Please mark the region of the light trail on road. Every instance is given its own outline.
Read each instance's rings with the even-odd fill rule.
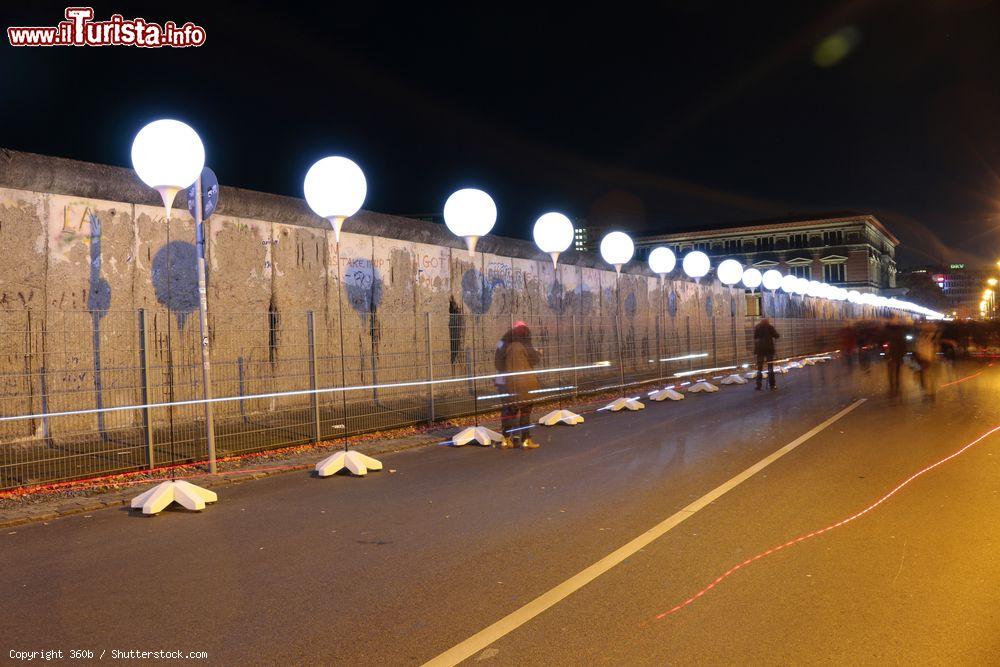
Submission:
[[[655,616],[654,620],[661,620],[683,609],[696,601],[736,572],[755,562],[786,548],[841,527],[861,517],[875,509],[916,479],[960,455],[969,449],[1000,430],[999,424],[949,455],[913,474],[870,505],[858,512],[846,518],[825,527],[797,537],[768,549],[732,567],[695,594],[670,609]],[[971,379],[974,375],[963,379]]]

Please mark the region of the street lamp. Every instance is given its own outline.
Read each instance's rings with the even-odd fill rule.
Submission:
[[[564,291],[559,281],[559,273],[557,263],[559,255],[571,246],[574,235],[574,226],[567,216],[557,212],[549,212],[541,216],[536,222],[533,229],[533,235],[537,246],[544,252],[548,253],[552,259],[556,284],[559,290],[559,307],[556,312],[556,336],[557,346],[560,339],[560,325],[561,313],[564,303]],[[552,426],[560,422],[572,426],[583,422],[584,418],[578,414],[562,407],[562,391],[559,395],[559,409],[551,411],[539,420],[540,424]]]
[[[443,211],[446,225],[451,232],[465,240],[471,260],[475,257],[475,249],[478,239],[491,231],[497,219],[497,211],[495,203],[487,193],[477,189],[468,188],[455,191],[446,201]],[[473,441],[482,446],[489,446],[494,442],[503,442],[503,435],[480,425],[478,419],[478,384],[475,378],[478,367],[478,357],[476,343],[476,314],[473,310],[472,331],[471,335],[472,349],[471,377],[474,403],[473,412],[475,421],[474,426],[465,428],[453,437],[451,442],[453,446],[463,446]]]
[[[312,210],[318,215],[328,220],[334,229],[335,239],[338,245],[342,225],[345,219],[353,215],[361,208],[367,193],[367,185],[365,177],[359,166],[350,159],[339,156],[330,156],[322,159],[313,164],[307,172],[303,184],[305,199]]]
[[[200,175],[205,163],[204,145],[198,135],[188,124],[172,119],[161,119],[148,124],[142,128],[133,140],[131,156],[134,169],[141,180],[160,194],[168,221],[176,194],[182,189],[189,187]]]
[[[620,274],[621,268],[631,260],[634,253],[634,243],[628,235],[622,232],[615,231],[608,234],[603,238],[600,244],[600,253],[605,262],[614,266],[616,271],[616,333],[620,374],[620,386],[623,392],[625,387],[624,364],[621,341],[621,326],[620,317],[621,311]],[[635,398],[620,397],[604,408],[616,412],[626,408],[633,411],[643,409],[644,405]]]
[[[209,401],[211,386],[205,269],[204,236],[201,199],[201,176],[205,160],[204,146],[196,132],[188,125],[172,119],[161,119],[153,122],[142,128],[133,140],[131,155],[134,169],[141,180],[159,193],[163,203],[168,224],[174,199],[179,190],[195,184],[196,202],[195,211],[200,322],[202,342],[203,392],[209,465],[209,471],[213,474],[217,471],[212,410]],[[216,493],[173,477],[132,499],[130,506],[134,509],[141,508],[144,514],[157,514],[175,501],[189,510],[203,510],[206,503],[217,502]]]
[[[465,240],[469,253],[470,258],[473,257],[478,239],[491,231],[497,219],[497,210],[493,199],[486,193],[477,189],[468,188],[456,191],[447,200],[444,207],[444,216],[446,225],[451,232]]]

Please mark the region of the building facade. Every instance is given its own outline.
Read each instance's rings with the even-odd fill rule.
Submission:
[[[645,259],[654,247],[663,245],[671,248],[679,258],[691,250],[704,250],[713,260],[713,266],[723,259],[732,258],[763,271],[772,268],[808,279],[821,281],[862,292],[877,293],[895,288],[897,268],[895,254],[899,241],[874,215],[848,212],[804,217],[765,220],[725,227],[696,229],[683,232],[646,236],[636,239],[637,258]]]
[[[995,290],[995,286],[990,286],[988,280],[997,270],[990,268],[973,266],[962,263],[922,266],[908,269],[906,273],[917,275],[927,274],[932,281],[939,287],[946,298],[952,315],[960,319],[984,317],[980,305],[984,300],[984,290],[989,289]],[[988,301],[988,311],[985,315],[992,316],[995,310],[994,298]]]

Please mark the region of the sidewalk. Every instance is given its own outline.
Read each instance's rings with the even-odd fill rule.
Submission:
[[[213,475],[206,472],[204,463],[52,484],[0,493],[0,528],[7,528],[31,522],[46,521],[69,515],[128,505],[132,498],[153,484],[175,477],[184,479],[203,487],[213,489],[285,473],[311,470],[317,461],[344,447],[343,439],[258,453],[218,461],[218,472]],[[348,438],[351,448],[373,457],[388,453],[435,445],[445,445],[459,429],[475,423],[475,418],[470,416],[424,425],[366,434]],[[612,393],[591,396],[569,407],[584,415],[604,405]],[[480,415],[477,423],[495,430],[500,430],[499,411]],[[538,403],[534,413],[536,419],[556,405]],[[392,474],[396,471],[386,467],[385,473]]]
[[[167,468],[44,485],[0,493],[0,529],[32,522],[47,521],[63,516],[95,511],[111,507],[126,507],[134,497],[153,484],[175,477],[191,481],[205,488],[217,488],[285,473],[311,470],[317,461],[342,448],[346,440],[338,439],[218,460],[217,474],[207,474],[205,462]],[[346,438],[352,448],[373,457],[388,453],[428,446],[447,444],[457,431],[477,421],[470,416],[430,424],[372,433]],[[562,405],[582,415],[590,414],[621,395],[621,391],[608,391],[582,397],[576,402]],[[478,423],[494,430],[500,430],[499,411],[479,415]],[[559,405],[558,401],[535,403],[534,420]],[[644,394],[641,388],[649,382],[626,388],[626,395]],[[777,360],[781,362],[829,353],[819,353]],[[720,377],[707,374],[705,379],[716,380]],[[394,470],[386,467],[384,473],[393,474]]]

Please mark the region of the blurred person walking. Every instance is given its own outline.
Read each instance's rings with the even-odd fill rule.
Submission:
[[[773,363],[775,355],[775,340],[781,336],[765,316],[754,328],[754,353],[756,357],[756,390],[762,390],[763,370],[765,360],[767,363],[769,390],[776,390],[776,380]]]
[[[937,356],[941,341],[941,329],[933,323],[925,322],[920,327],[917,333],[914,349],[914,355],[919,366],[919,372],[920,384],[926,398],[932,399],[936,396],[938,361]]]
[[[889,389],[889,397],[895,397],[899,395],[900,385],[900,374],[902,363],[906,353],[906,341],[905,328],[901,322],[894,318],[886,324],[884,331],[884,337],[886,345],[886,353]]]
[[[857,328],[853,322],[848,322],[839,332],[841,352],[845,363],[849,368],[853,367],[854,356],[857,352],[858,336]]]
[[[501,411],[501,420],[504,439],[499,446],[505,448],[520,447],[526,449],[533,449],[540,446],[527,434],[527,429],[531,426],[532,392],[539,388],[538,377],[532,372],[541,360],[541,353],[533,347],[530,329],[525,323],[520,321],[503,336],[498,344],[495,355],[495,364],[498,371],[509,375],[498,379],[498,387],[502,385],[507,395],[507,400]]]

